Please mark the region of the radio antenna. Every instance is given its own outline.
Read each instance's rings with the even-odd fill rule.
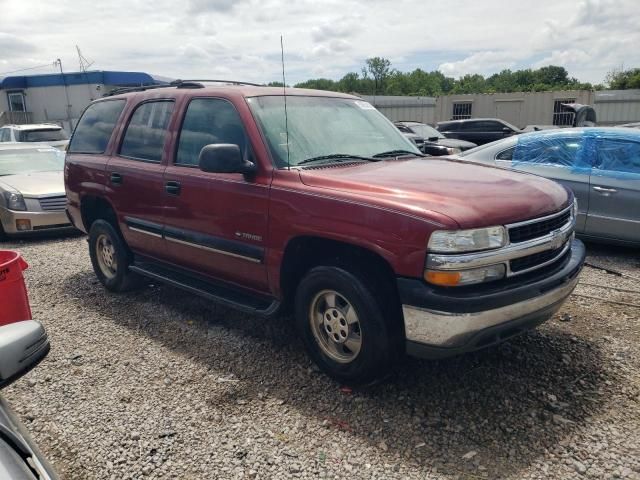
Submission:
[[[287,166],[290,171],[290,156],[289,141],[288,122],[287,105],[286,84],[285,73],[284,58],[283,37],[281,34],[281,58],[282,68],[283,90],[284,103],[285,123],[286,146],[287,152]]]

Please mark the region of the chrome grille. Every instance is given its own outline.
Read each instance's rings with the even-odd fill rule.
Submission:
[[[555,215],[541,219],[535,219],[525,223],[518,224],[508,229],[510,242],[515,243],[522,242],[544,236],[564,226],[571,221],[571,209],[568,209]]]
[[[54,197],[40,198],[39,201],[40,206],[43,211],[64,211],[66,207],[67,203],[66,196],[56,196]]]
[[[551,263],[562,256],[567,250],[567,246],[566,244],[559,248],[545,251],[510,260],[510,270],[514,273],[519,273]]]

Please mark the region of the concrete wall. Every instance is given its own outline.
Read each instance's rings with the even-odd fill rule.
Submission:
[[[640,121],[640,90],[611,90],[595,92],[594,97],[594,107],[596,111],[598,124],[607,125],[613,125]]]
[[[363,96],[363,99],[374,105],[380,111],[392,121],[415,121],[430,124],[436,123],[436,97],[418,97],[396,96]]]
[[[570,100],[578,103],[594,105],[599,125],[613,125],[636,121],[640,121],[640,90],[606,91],[595,92],[584,90],[576,91],[540,92],[524,92],[489,94],[452,95],[437,97],[367,96],[363,97],[377,108],[392,121],[411,120],[432,124],[451,119],[453,115],[453,105],[457,102],[469,102],[472,106],[472,118],[495,117],[505,120],[519,127],[530,125],[553,125],[554,102],[558,100]]]

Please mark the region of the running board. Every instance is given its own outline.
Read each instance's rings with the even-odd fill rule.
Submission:
[[[281,303],[274,298],[212,281],[206,277],[144,258],[136,257],[134,263],[128,269],[139,274],[182,289],[229,307],[248,313],[263,316],[272,316],[276,314]]]

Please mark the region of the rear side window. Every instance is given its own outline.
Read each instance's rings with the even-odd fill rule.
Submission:
[[[92,104],[87,108],[80,119],[72,136],[68,150],[71,153],[84,153],[97,154],[104,153],[117,121],[125,105],[125,100],[112,100],[108,101],[103,101]]]
[[[167,129],[173,108],[173,101],[154,101],[140,104],[134,112],[127,127],[121,147],[119,155],[138,160],[157,162],[161,162],[165,138]]]
[[[499,131],[502,129],[502,125],[497,122],[489,121],[476,121],[472,122],[468,122],[463,124],[463,129],[467,131],[483,132],[492,131]]]
[[[238,145],[243,156],[248,147],[246,134],[241,120],[234,106],[227,100],[207,98],[198,98],[191,101],[187,109],[180,134],[175,163],[179,165],[188,165],[193,166],[198,165],[199,155],[203,147],[210,144],[234,144]]]
[[[596,166],[599,170],[615,171],[618,172],[640,174],[640,143],[621,139],[599,139],[597,152],[598,158]]]

